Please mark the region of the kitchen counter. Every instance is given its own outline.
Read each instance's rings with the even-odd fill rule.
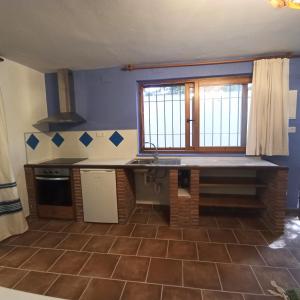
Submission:
[[[180,159],[181,161],[180,165],[174,164],[176,165],[168,164],[169,165],[161,164],[138,164],[132,165],[128,163],[134,159],[86,159],[72,165],[65,165],[63,164],[59,165],[55,164],[51,165],[50,163],[47,167],[68,167],[75,168],[73,167],[86,168],[137,168],[141,169],[150,168],[173,168],[177,169],[184,168],[251,168],[255,169],[276,168],[281,168],[286,169],[286,167],[277,165],[268,161],[255,157],[171,157],[173,158]],[[25,166],[38,167],[45,166],[38,163],[29,163]],[[146,159],[152,157],[142,157]],[[168,157],[159,157],[163,159]]]

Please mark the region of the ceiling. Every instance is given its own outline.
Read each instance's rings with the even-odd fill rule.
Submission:
[[[281,52],[300,52],[300,11],[288,9],[274,9],[267,0],[142,0],[28,0],[24,1],[14,0],[1,0],[0,9],[0,55],[43,72],[56,70],[60,68],[88,69],[117,66],[127,64],[170,62],[243,56]]]

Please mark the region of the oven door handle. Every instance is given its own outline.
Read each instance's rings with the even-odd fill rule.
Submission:
[[[38,176],[34,177],[38,180],[49,181],[67,181],[71,179],[68,177],[41,177]]]

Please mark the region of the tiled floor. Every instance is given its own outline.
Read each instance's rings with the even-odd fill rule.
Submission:
[[[20,290],[70,299],[90,300],[130,300],[134,299],[153,300],[191,299],[214,300],[270,300],[278,298],[269,295],[270,281],[275,280],[283,288],[300,287],[300,221],[295,218],[287,218],[285,234],[280,234],[269,232],[262,222],[255,218],[240,218],[219,216],[215,217],[207,216],[201,218],[201,225],[196,228],[170,228],[165,213],[141,207],[134,214],[127,225],[118,225],[75,223],[64,221],[31,220],[30,230],[22,235],[10,238],[0,243],[0,285]]]

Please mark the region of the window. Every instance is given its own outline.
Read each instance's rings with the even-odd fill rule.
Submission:
[[[141,151],[153,151],[153,145],[157,146],[160,151],[165,152],[245,152],[248,106],[248,97],[251,93],[251,78],[247,76],[240,77],[225,77],[172,81],[150,82],[140,82],[140,131]]]

